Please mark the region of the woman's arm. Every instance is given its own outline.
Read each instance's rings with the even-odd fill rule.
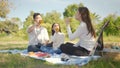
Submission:
[[[68,35],[70,40],[73,40],[79,37],[80,37],[80,33],[81,29],[80,31],[79,26],[73,34],[70,27],[70,25],[67,25],[67,29]]]
[[[78,27],[74,33],[72,33],[70,26],[70,19],[68,18],[66,18],[65,21],[67,28],[68,35],[70,40],[74,40],[76,38],[80,37],[81,32],[81,28]]]

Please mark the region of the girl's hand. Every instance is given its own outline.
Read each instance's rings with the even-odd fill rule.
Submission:
[[[55,30],[55,32],[59,32],[59,27],[56,27]]]

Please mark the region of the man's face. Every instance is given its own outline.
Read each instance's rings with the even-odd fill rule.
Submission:
[[[37,15],[34,20],[35,22],[35,24],[40,24],[41,20],[42,22],[42,17],[39,15]]]

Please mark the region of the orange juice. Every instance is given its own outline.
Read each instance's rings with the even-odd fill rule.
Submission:
[[[41,20],[40,19],[39,24],[42,24],[43,22],[43,20]]]
[[[28,56],[35,56],[35,54],[36,53],[32,52],[27,53],[30,55]]]
[[[59,28],[57,27],[55,28],[56,32],[59,32]]]

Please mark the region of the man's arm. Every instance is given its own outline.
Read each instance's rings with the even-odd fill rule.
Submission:
[[[35,26],[33,25],[31,26],[27,29],[28,34],[29,33],[32,32],[34,30]]]
[[[45,28],[44,32],[45,38],[45,42],[46,40],[45,44],[48,44],[49,42],[49,37],[47,29]]]

